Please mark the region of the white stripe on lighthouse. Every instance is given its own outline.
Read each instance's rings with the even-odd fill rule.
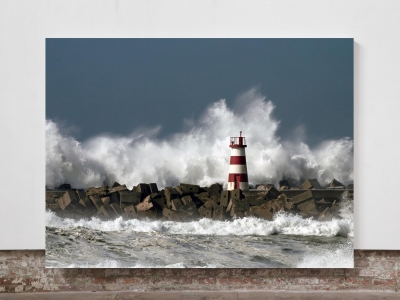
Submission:
[[[230,165],[229,168],[229,174],[247,174],[247,166],[245,165]]]
[[[245,156],[245,148],[232,148],[231,151],[231,156]]]

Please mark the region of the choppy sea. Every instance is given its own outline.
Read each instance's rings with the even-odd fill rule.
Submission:
[[[354,236],[353,201],[342,201],[340,213],[341,218],[324,221],[318,221],[284,213],[276,215],[273,222],[252,217],[223,221],[205,219],[189,222],[138,220],[125,220],[121,218],[109,221],[102,221],[96,218],[76,220],[58,217],[53,212],[46,212],[46,267],[55,268],[221,268],[353,268],[353,242]]]

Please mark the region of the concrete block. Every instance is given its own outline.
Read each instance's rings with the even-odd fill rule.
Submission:
[[[140,203],[141,198],[142,194],[141,193],[127,190],[121,190],[123,191],[118,191],[119,195],[120,202],[120,206],[124,203],[128,205],[132,204],[135,205]]]
[[[99,209],[97,214],[100,218],[101,217],[108,219],[117,217],[117,216],[112,208],[107,204],[103,204]]]
[[[242,198],[242,194],[240,189],[233,189],[235,190],[231,190],[230,193],[230,199],[235,200],[240,200]]]
[[[226,190],[225,190],[221,192],[220,205],[224,206],[222,207],[227,207],[229,203],[230,195],[230,191]]]
[[[296,205],[304,201],[308,201],[310,199],[314,199],[314,198],[313,194],[311,190],[304,192],[292,198],[291,201],[294,205]]]
[[[104,204],[109,204],[110,202],[110,197],[102,197],[101,200],[103,203]]]
[[[269,220],[273,220],[274,209],[271,204],[272,203],[268,203],[260,206],[255,206],[251,207],[251,210],[254,215],[255,216],[262,219]]]
[[[180,209],[180,211],[187,213],[189,215],[193,215],[198,213],[196,206],[193,201],[191,201],[183,205]]]
[[[272,187],[274,187],[274,184],[257,184],[256,187],[257,190],[267,190]]]
[[[72,190],[68,190],[64,192],[64,193],[57,201],[58,204],[62,210],[65,210],[71,203],[76,204],[79,202],[77,198],[77,194]]]
[[[181,190],[184,194],[189,193],[199,193],[200,191],[200,186],[198,185],[190,184],[180,183],[180,188]]]
[[[135,188],[134,190],[137,192],[141,193],[142,197],[141,195],[142,199],[143,199],[148,196],[151,192],[149,186],[145,183],[139,183]]]
[[[171,206],[172,210],[177,211],[179,211],[181,209],[182,205],[182,203],[179,198],[175,198],[177,199],[172,199],[171,202]]]
[[[79,189],[75,191],[77,198],[78,203],[81,199],[82,199],[86,198],[86,192],[84,191],[85,190]]]
[[[329,187],[344,187],[344,185],[340,182],[335,179],[334,179],[326,186]]]
[[[160,197],[152,199],[153,204],[160,210],[162,210],[167,207],[166,203],[164,198]]]
[[[273,199],[277,199],[281,193],[281,192],[276,189],[276,188],[272,186],[272,187],[269,188],[266,193],[266,199],[272,200]]]
[[[128,190],[125,184],[123,185],[119,185],[111,188],[108,192],[109,194],[124,190]]]
[[[310,179],[308,180],[307,180],[298,188],[302,190],[311,189],[321,189],[321,187],[319,183],[316,179]]]
[[[174,186],[175,191],[181,196],[185,194],[182,190],[180,186],[176,186],[175,188]]]
[[[108,187],[106,186],[102,186],[97,188],[91,187],[86,190],[86,195],[88,196],[95,195],[106,196],[108,193]]]
[[[149,189],[151,194],[156,193],[160,192],[159,191],[156,183],[152,183],[148,184]]]
[[[154,206],[151,200],[150,196],[147,196],[144,200],[135,206],[137,212],[139,213],[141,211],[146,211],[152,209]]]
[[[224,206],[220,205],[217,205],[217,206],[213,208],[213,212],[212,217],[214,220],[222,220],[224,215]]]
[[[248,201],[245,199],[230,199],[232,200],[232,204],[230,210],[231,216],[238,212],[248,212],[250,207]]]
[[[198,209],[200,218],[212,218],[212,214],[213,208],[211,207],[207,208],[203,206],[202,206]]]
[[[207,201],[203,206],[206,208],[213,208],[213,209],[219,206],[215,201],[211,199],[212,200]]]
[[[211,199],[209,192],[201,192],[203,193],[195,194],[192,198],[196,205],[202,205]]]
[[[144,211],[137,211],[137,217],[140,218],[156,219],[157,215],[157,212],[153,210],[148,210]]]
[[[103,204],[99,196],[100,195],[92,194],[94,195],[89,195],[88,197],[91,202],[98,211],[100,208]]]
[[[267,201],[266,196],[267,192],[264,190],[257,190],[255,191],[242,191],[243,196],[248,202],[250,206],[259,206],[266,203]]]
[[[79,204],[80,204],[86,208],[87,209],[91,210],[95,210],[96,208],[89,199],[88,197],[85,197],[79,200]]]
[[[110,203],[115,203],[119,204],[120,203],[120,199],[118,191],[114,191],[116,192],[109,193],[108,196],[110,199]]]
[[[122,185],[117,182],[113,182],[115,183],[112,185],[112,188],[114,188]]]
[[[349,184],[346,186],[346,190],[347,189],[353,190],[354,188],[354,184]]]
[[[111,203],[110,206],[113,211],[114,211],[115,215],[119,216],[123,215],[123,211],[117,203]]]
[[[123,210],[125,214],[126,218],[130,219],[132,218],[136,218],[137,216],[136,210],[134,206],[132,205],[128,205],[130,206],[126,206]]]
[[[184,206],[185,205],[189,203],[193,203],[192,197],[189,195],[182,197],[181,200]]]
[[[170,187],[165,187],[164,190],[165,197],[168,207],[171,207],[171,200],[178,198],[179,198],[179,194],[178,193],[174,188]]]

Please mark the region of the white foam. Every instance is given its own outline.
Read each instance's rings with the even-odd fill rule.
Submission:
[[[219,235],[223,236],[232,235],[242,236],[249,235],[268,236],[272,234],[298,235],[307,236],[335,236],[352,237],[354,228],[352,214],[346,215],[345,219],[334,219],[330,221],[319,221],[311,219],[304,219],[297,215],[284,213],[280,213],[275,216],[273,221],[269,221],[252,217],[246,218],[236,219],[229,221],[217,221],[205,218],[195,221],[190,222],[156,221],[132,219],[130,220],[125,220],[121,217],[115,220],[105,221],[95,218],[89,220],[83,219],[76,221],[68,218],[64,219],[57,216],[52,212],[46,212],[46,226],[61,228],[70,228],[83,227],[94,230],[107,231],[116,231],[129,230],[137,232],[151,232],[168,234],[187,235]],[[352,202],[348,201],[342,209],[349,210],[347,206],[352,206]]]
[[[178,184],[180,182],[188,182],[205,186],[217,182],[226,183],[229,166],[229,136],[235,136],[242,130],[249,145],[246,149],[248,170],[250,184],[263,183],[277,183],[283,178],[290,178],[296,181],[315,177],[322,184],[327,183],[334,178],[345,183],[353,181],[353,141],[348,138],[325,141],[313,149],[304,143],[302,134],[298,134],[296,141],[282,141],[276,134],[280,122],[273,118],[274,105],[255,89],[251,89],[240,97],[234,109],[227,107],[225,100],[221,100],[209,106],[198,120],[185,120],[186,131],[172,135],[168,140],[162,140],[157,137],[160,127],[148,130],[134,131],[130,136],[97,136],[81,143],[61,131],[57,123],[51,120],[46,120],[46,185],[51,188],[67,182],[76,188],[86,188],[92,186],[101,186],[104,182],[110,185],[115,181],[126,183],[128,187],[141,182],[156,182],[159,187]]]

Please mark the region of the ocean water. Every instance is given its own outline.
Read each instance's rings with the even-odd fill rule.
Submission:
[[[102,221],[96,218],[77,220],[60,218],[51,212],[46,212],[46,267],[55,268],[77,268],[173,268],[177,267],[188,268],[336,268],[353,268],[353,238],[354,234],[353,211],[353,201],[342,201],[340,213],[341,218],[328,221],[318,221],[284,213],[276,215],[272,222],[252,217],[225,221],[217,221],[205,219],[189,222],[138,220],[124,220],[120,218],[110,221]]]

